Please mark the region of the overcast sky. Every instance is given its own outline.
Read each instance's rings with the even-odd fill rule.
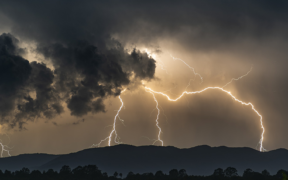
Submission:
[[[142,83],[156,91],[163,91],[171,97],[176,98],[184,91],[196,91],[215,86],[222,87],[233,78],[237,78],[249,72],[247,76],[224,87],[243,102],[251,102],[262,116],[265,129],[263,145],[265,149],[287,148],[288,106],[288,73],[287,69],[288,61],[288,1],[252,0],[223,0],[159,1],[135,1],[129,0],[115,1],[37,0],[15,1],[1,0],[0,5],[0,107],[2,142],[12,147],[11,154],[15,155],[23,153],[52,153],[59,154],[79,151],[99,142],[110,134],[115,116],[121,104],[119,97],[120,93],[125,106],[119,114],[124,123],[117,119],[116,128],[121,142],[134,145],[150,145],[157,137],[158,129],[155,123],[157,115],[156,103],[151,93],[146,92]],[[258,149],[262,131],[259,117],[249,106],[245,106],[235,101],[227,94],[218,90],[208,90],[200,94],[186,95],[176,102],[170,102],[163,96],[155,94],[160,110],[159,125],[162,129],[161,138],[166,146],[185,148],[206,144],[212,146],[247,147]],[[100,146],[107,146],[109,142],[105,141]],[[194,68],[197,75],[187,65]],[[162,145],[158,141],[154,145]],[[173,58],[180,58],[185,62]],[[115,146],[114,139],[111,144]]]

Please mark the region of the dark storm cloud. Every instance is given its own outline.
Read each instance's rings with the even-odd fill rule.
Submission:
[[[124,41],[137,40],[147,41],[164,36],[174,36],[197,48],[211,48],[216,46],[222,40],[221,44],[229,43],[233,40],[245,37],[260,39],[275,33],[280,33],[286,37],[287,25],[287,9],[288,5],[287,1],[281,0],[277,1],[261,0],[243,1],[239,0],[233,1],[225,0],[215,1],[211,0],[203,1],[174,1],[170,0],[164,1],[117,1],[91,1],[65,0],[59,1],[55,0],[45,1],[27,0],[29,1],[1,1],[1,11],[14,23],[13,30],[18,35],[24,38],[36,40],[41,43],[62,42],[69,42],[77,40],[85,40],[90,42],[97,43],[97,48],[108,45],[106,41],[110,38],[111,34],[119,33]],[[190,41],[194,39],[194,43]]]
[[[60,98],[57,92],[53,86],[52,86],[54,78],[53,72],[42,63],[33,62],[29,64],[31,65],[32,71],[30,75],[29,80],[26,85],[29,90],[35,92],[37,98],[33,99],[30,95],[24,96],[25,102],[18,105],[17,109],[21,112],[16,115],[16,119],[18,120],[35,118],[42,114],[47,118],[51,118],[55,117],[55,115],[63,113],[63,108],[60,102]]]
[[[136,79],[140,80],[145,79],[152,79],[154,76],[156,66],[155,61],[147,56],[148,55],[135,50],[130,54],[127,53],[120,44],[113,48],[100,51],[93,45],[87,42],[82,41],[75,44],[70,44],[66,46],[59,44],[54,44],[38,48],[39,52],[43,53],[45,57],[51,59],[55,68],[55,72],[56,78],[55,85],[67,99],[67,105],[70,110],[72,115],[81,116],[86,114],[89,112],[105,112],[105,107],[103,103],[104,98],[111,95],[116,96],[120,94],[123,86],[130,84],[130,77],[134,74]]]
[[[225,0],[216,1],[212,0],[200,1],[196,0],[188,1],[175,1],[171,0],[163,1],[146,1],[142,0],[136,1],[129,0],[123,1],[91,1],[65,0],[59,1],[55,0],[45,1],[29,0],[24,2],[18,0],[12,2],[3,0],[0,4],[0,10],[13,24],[12,31],[23,38],[43,43],[60,42],[64,43],[71,42],[78,40],[85,40],[94,43],[100,49],[104,46],[110,45],[107,42],[113,34],[119,34],[119,38],[125,42],[135,41],[133,42],[144,41],[149,42],[162,37],[171,37],[199,49],[204,48],[206,49],[223,48],[225,44],[229,44],[241,41],[244,38],[250,38],[259,40],[276,36],[283,38],[287,38],[287,23],[288,18],[287,13],[288,2],[283,0],[276,1],[262,0],[237,0],[233,1]]]
[[[116,35],[122,44],[131,43],[144,43],[149,44],[161,39],[165,39],[170,38],[181,43],[184,47],[191,48],[207,52],[207,50],[238,51],[242,49],[251,50],[254,48],[242,44],[246,41],[262,43],[269,48],[283,49],[287,39],[288,2],[283,0],[276,1],[262,0],[237,0],[233,1],[225,0],[215,1],[211,0],[201,1],[196,0],[188,1],[175,1],[169,0],[165,1],[133,1],[129,0],[123,1],[91,1],[65,0],[59,1],[55,0],[45,1],[27,0],[29,1],[0,1],[0,10],[12,26],[12,31],[24,40],[29,40],[41,44],[62,43],[65,45],[68,43],[74,43],[80,40],[84,40],[94,45],[100,50],[106,49],[108,47],[115,46],[111,36]],[[273,43],[275,40],[282,43]],[[268,41],[272,43],[265,43]],[[260,49],[253,49],[257,51]]]
[[[2,34],[0,37],[0,60],[1,58],[0,65],[0,100],[0,107],[1,115],[6,116],[14,110],[17,96],[22,96],[25,87],[31,73],[32,69],[28,61],[17,55],[17,46],[13,42],[14,38],[9,34]]]
[[[90,112],[94,113],[101,112],[105,112],[105,107],[103,101],[107,96],[116,96],[120,95],[123,86],[127,86],[131,81],[149,80],[154,78],[155,70],[156,66],[155,61],[146,54],[134,49],[131,54],[126,51],[120,43],[110,37],[111,29],[116,21],[114,20],[103,20],[103,15],[90,14],[91,9],[89,5],[84,3],[80,10],[77,3],[73,2],[67,6],[67,2],[63,2],[55,1],[39,3],[36,1],[31,1],[20,6],[6,2],[1,3],[2,7],[0,11],[9,17],[7,18],[13,22],[13,33],[23,40],[28,42],[32,41],[36,43],[36,52],[44,55],[47,60],[51,61],[55,69],[53,71],[47,67],[44,63],[29,62],[21,57],[21,49],[16,46],[18,40],[9,34],[2,34],[1,44],[2,48],[1,55],[2,68],[7,70],[2,72],[1,78],[6,79],[1,81],[3,88],[3,100],[0,102],[6,102],[6,107],[1,109],[3,116],[11,115],[12,111],[17,111],[10,122],[13,127],[18,124],[21,128],[26,120],[33,120],[38,117],[52,118],[63,112],[62,103],[66,102],[71,114],[77,116],[82,116]],[[14,65],[10,71],[8,62]],[[94,16],[96,20],[87,17],[87,15]],[[86,13],[87,8],[89,9],[89,13]],[[12,14],[10,8],[14,9]],[[4,92],[5,88],[9,89]],[[10,93],[8,97],[6,93]]]
[[[59,103],[55,90],[52,86],[54,76],[52,72],[45,64],[41,64],[34,62],[29,63],[29,61],[23,58],[18,54],[24,50],[18,48],[17,44],[18,40],[10,34],[2,34],[0,38],[0,93],[1,99],[0,104],[1,108],[0,113],[3,119],[11,114],[15,115],[9,123],[13,126],[17,124],[22,128],[23,119],[34,119],[42,114],[48,118],[52,118],[55,113],[60,114],[63,110],[62,106]],[[36,92],[36,98],[29,97],[31,92]]]
[[[233,1],[225,0],[216,1],[212,0],[202,1],[195,0],[189,1],[174,1],[170,0],[164,1],[115,1],[110,0],[104,1],[90,1],[66,0],[58,1],[56,0],[46,1],[27,0],[29,1],[0,1],[0,10],[7,20],[11,26],[12,32],[23,40],[35,42],[41,45],[50,45],[55,43],[59,43],[65,46],[69,43],[75,43],[83,40],[97,47],[99,51],[105,50],[115,46],[115,40],[110,38],[115,36],[124,45],[134,43],[144,43],[148,45],[152,44],[162,39],[170,39],[181,44],[185,50],[196,50],[204,52],[223,51],[221,52],[260,54],[265,50],[271,58],[276,55],[282,58],[282,63],[285,63],[283,57],[283,51],[286,51],[287,44],[288,18],[288,2],[283,0],[276,1],[262,0],[237,0]],[[254,61],[258,61],[256,57]]]
[[[38,51],[42,53],[47,58],[51,59],[55,68],[54,72],[43,63],[32,62],[30,63],[17,54],[21,50],[17,46],[18,39],[9,34],[2,34],[0,38],[1,52],[0,50],[1,76],[1,115],[4,117],[12,113],[16,106],[18,112],[10,123],[12,127],[18,124],[21,129],[26,120],[33,120],[38,117],[43,116],[47,118],[52,118],[63,112],[62,102],[66,101],[72,115],[81,116],[91,112],[105,112],[105,107],[103,101],[104,98],[111,95],[116,96],[121,93],[122,87],[130,83],[130,76],[135,75],[134,79],[140,80],[143,79],[153,79],[155,71],[155,60],[148,57],[148,55],[135,50],[130,55],[118,44],[115,48],[103,51],[105,52],[101,54],[94,45],[82,41],[72,45],[66,46],[59,44],[55,44],[39,46]],[[34,93],[36,97],[30,97]]]

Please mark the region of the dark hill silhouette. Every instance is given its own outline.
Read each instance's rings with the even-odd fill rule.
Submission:
[[[8,157],[4,158],[0,158],[0,168],[3,172],[3,170],[8,170],[13,171],[21,169],[24,167],[28,167],[32,169],[36,169],[41,165],[46,163],[58,157],[58,155],[40,154],[36,153],[38,154],[24,154],[16,156]]]
[[[161,170],[166,173],[173,168],[180,169],[186,169],[188,174],[201,175],[211,175],[216,168],[226,168],[230,166],[235,167],[241,175],[245,169],[250,168],[256,171],[260,172],[266,168],[271,174],[275,174],[280,169],[288,169],[288,150],[284,149],[279,149],[268,152],[260,152],[254,149],[248,148],[230,148],[222,146],[218,147],[201,146],[185,149],[181,149],[170,146],[165,147],[155,146],[140,146],[138,147],[130,145],[117,145],[117,146],[98,148],[93,148],[84,150],[74,153],[63,155],[54,155],[36,154],[22,155],[0,159],[0,169],[5,170],[5,169],[12,170],[19,169],[25,166],[31,169],[47,170],[48,169],[60,170],[63,165],[68,165],[72,168],[81,165],[95,164],[103,171],[112,174],[116,171],[126,174],[130,171],[137,173],[153,172],[154,174],[157,170]]]

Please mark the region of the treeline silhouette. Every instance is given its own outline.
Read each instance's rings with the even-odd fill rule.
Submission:
[[[59,172],[52,169],[43,172],[36,170],[31,171],[27,168],[23,168],[14,172],[6,170],[4,172],[0,169],[0,179],[3,180],[103,180],[111,180],[121,179],[130,180],[223,180],[284,180],[288,180],[288,171],[283,170],[279,170],[275,175],[271,175],[267,170],[263,170],[261,173],[248,169],[245,170],[242,176],[238,174],[237,169],[232,167],[229,167],[224,170],[220,168],[216,169],[212,175],[206,176],[200,176],[188,175],[185,169],[179,169],[181,170],[174,169],[170,170],[168,174],[165,174],[161,171],[157,171],[155,174],[151,173],[145,173],[141,174],[137,173],[129,172],[126,177],[123,177],[122,173],[115,172],[114,174],[109,176],[106,172],[101,172],[96,165],[88,165],[86,166],[79,166],[72,170],[69,166],[63,166]]]

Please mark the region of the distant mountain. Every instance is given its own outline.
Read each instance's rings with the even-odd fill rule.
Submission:
[[[135,173],[156,172],[157,170],[161,170],[167,174],[172,168],[181,169],[186,169],[188,174],[199,175],[209,175],[213,173],[216,168],[226,168],[230,166],[235,167],[241,175],[245,169],[250,168],[254,171],[260,172],[266,168],[271,174],[276,174],[277,171],[281,169],[288,169],[288,150],[284,149],[279,149],[267,152],[262,152],[249,148],[231,148],[222,146],[218,147],[201,146],[185,149],[181,149],[169,146],[165,147],[155,146],[140,146],[140,147],[129,145],[117,145],[109,147],[87,149],[74,153],[63,155],[31,154],[27,154],[0,159],[0,168],[2,171],[6,169],[11,170],[21,169],[23,167],[27,167],[31,169],[47,170],[48,169],[60,170],[63,165],[68,165],[72,168],[81,165],[96,164],[99,168],[99,169],[110,174],[114,173],[115,171],[120,172],[124,175],[131,171]]]
[[[58,157],[58,155],[40,154],[23,154],[21,155],[3,158],[0,158],[0,168],[2,171],[5,170],[9,170],[13,171],[21,169],[24,167],[28,167],[30,169],[38,169],[38,167],[45,163],[49,162]]]

